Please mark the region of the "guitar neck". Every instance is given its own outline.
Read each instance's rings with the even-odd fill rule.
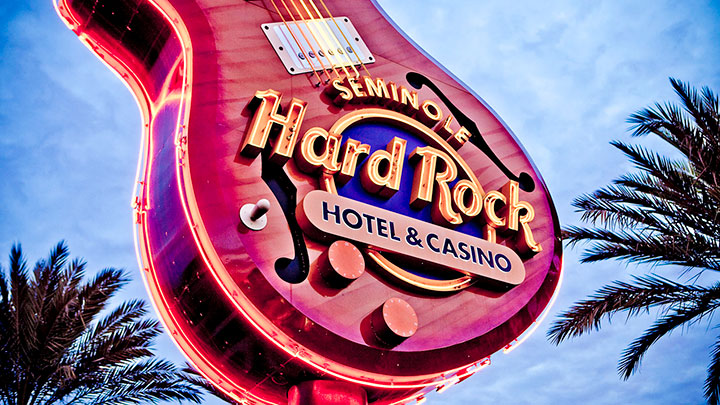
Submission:
[[[158,9],[146,1],[136,0],[60,0],[58,6],[61,14],[67,13],[65,21],[72,21],[77,25],[72,29],[80,35],[84,34],[94,40],[90,47],[101,46],[106,53],[97,52],[101,59],[110,64],[123,76],[132,74],[143,88],[146,97],[152,102],[157,100],[164,83],[182,57],[180,42],[173,29]],[[124,69],[115,63],[126,65]]]

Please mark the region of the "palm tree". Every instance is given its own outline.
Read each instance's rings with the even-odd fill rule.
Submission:
[[[166,400],[186,400],[197,403],[201,400],[201,391],[188,381],[187,376],[166,360],[155,358],[151,350],[152,340],[162,332],[156,320],[144,319],[147,305],[141,300],[127,301],[109,311],[105,311],[109,300],[129,280],[124,271],[112,268],[104,269],[87,282],[83,281],[85,274],[85,263],[78,259],[68,261],[69,250],[63,241],[50,251],[48,259],[38,261],[30,271],[18,244],[11,248],[9,269],[0,269],[0,404],[126,404],[154,402]]]
[[[197,387],[201,388],[204,392],[209,394],[226,403],[233,405],[238,405],[240,404],[224,392],[218,388],[201,374],[190,364],[186,362],[186,367],[182,370],[188,376],[188,380]]]
[[[592,227],[588,228],[570,226],[564,232],[564,237],[572,245],[582,241],[589,243],[581,262],[592,262],[610,259],[619,259],[627,262],[678,265],[697,275],[707,270],[720,271],[720,125],[718,96],[706,86],[699,92],[687,84],[670,78],[673,87],[683,104],[657,103],[630,116],[633,136],[656,135],[680,152],[682,158],[672,159],[641,147],[617,141],[611,143],[623,152],[639,171],[623,175],[610,185],[576,199],[573,204]],[[587,299],[577,303],[561,315],[548,332],[549,339],[556,344],[566,339],[599,329],[603,320],[617,313],[635,316],[652,308],[661,308],[660,314],[653,324],[623,351],[618,367],[619,372],[625,380],[637,370],[645,353],[661,337],[677,328],[708,320],[720,304],[720,282],[706,287],[694,283],[684,284],[653,274],[633,278],[632,282],[616,282],[600,289]],[[717,404],[720,398],[720,336],[713,346],[705,384],[705,396],[709,403]]]

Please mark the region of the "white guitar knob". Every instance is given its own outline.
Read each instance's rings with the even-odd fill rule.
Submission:
[[[239,216],[243,224],[248,228],[252,230],[262,230],[267,224],[267,218],[266,214],[270,208],[270,202],[266,199],[261,199],[255,204],[250,203],[242,206],[239,213]]]

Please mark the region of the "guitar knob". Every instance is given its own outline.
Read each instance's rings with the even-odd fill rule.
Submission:
[[[413,308],[405,300],[395,297],[387,300],[378,308],[372,313],[370,322],[372,330],[376,338],[382,343],[391,347],[396,346],[408,338],[414,335],[418,328],[418,318]]]
[[[242,206],[239,212],[239,216],[243,224],[248,228],[252,230],[262,230],[267,224],[267,218],[266,214],[270,208],[270,202],[266,199],[261,199],[255,204],[250,203]]]
[[[339,240],[332,243],[324,256],[321,266],[321,276],[331,287],[338,288],[344,288],[363,274],[365,270],[365,263],[363,255],[358,248],[351,243]]]

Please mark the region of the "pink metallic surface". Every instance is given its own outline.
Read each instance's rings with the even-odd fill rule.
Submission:
[[[298,385],[291,388],[288,395],[288,405],[363,405],[367,404],[367,397],[364,390],[355,385],[336,381],[310,381]]]
[[[343,278],[350,280],[354,280],[361,276],[365,270],[365,261],[359,249],[347,241],[336,241],[329,246],[328,251],[328,258],[329,264],[333,271]]]
[[[172,0],[111,2],[101,1],[91,10],[83,0],[60,0],[57,7],[62,18],[97,55],[123,78],[137,97],[144,116],[146,140],[136,215],[140,247],[148,286],[159,313],[179,347],[205,376],[232,397],[260,403],[286,403],[289,387],[308,380],[335,379],[363,386],[371,403],[390,404],[412,397],[452,378],[464,378],[476,364],[514,340],[530,326],[547,305],[558,284],[562,255],[557,218],[544,182],[512,134],[484,103],[413,45],[371,2],[325,1],[335,16],[348,16],[377,59],[368,69],[373,76],[406,85],[406,72],[418,71],[436,83],[452,102],[476,122],[489,146],[513,173],[528,172],[538,187],[521,197],[535,208],[534,236],[544,251],[524,261],[526,276],[522,284],[504,293],[475,286],[450,294],[429,294],[412,289],[371,267],[341,291],[319,284],[313,274],[328,245],[305,237],[311,266],[309,279],[295,284],[284,281],[273,268],[278,259],[295,255],[290,227],[279,201],[262,177],[261,159],[242,156],[238,151],[253,113],[247,106],[257,90],[273,89],[283,93],[283,106],[294,96],[309,103],[302,129],[313,127],[330,128],[338,118],[365,105],[352,103],[338,109],[325,95],[313,75],[289,76],[261,31],[260,24],[281,21],[270,1]],[[414,309],[419,327],[412,336],[391,348],[375,344],[368,336],[369,315],[384,302],[397,296]],[[468,143],[458,151],[487,190],[498,190],[508,179],[477,147]],[[267,227],[257,233],[241,226],[238,208],[265,198],[271,202]],[[132,18],[144,19],[148,42],[157,46],[141,54],[142,46],[131,45],[121,30],[130,25],[119,17],[129,5],[136,8]],[[290,161],[283,169],[297,191],[297,203],[310,191],[320,188],[317,177],[304,174]],[[443,104],[431,91],[421,89],[418,97]]]

